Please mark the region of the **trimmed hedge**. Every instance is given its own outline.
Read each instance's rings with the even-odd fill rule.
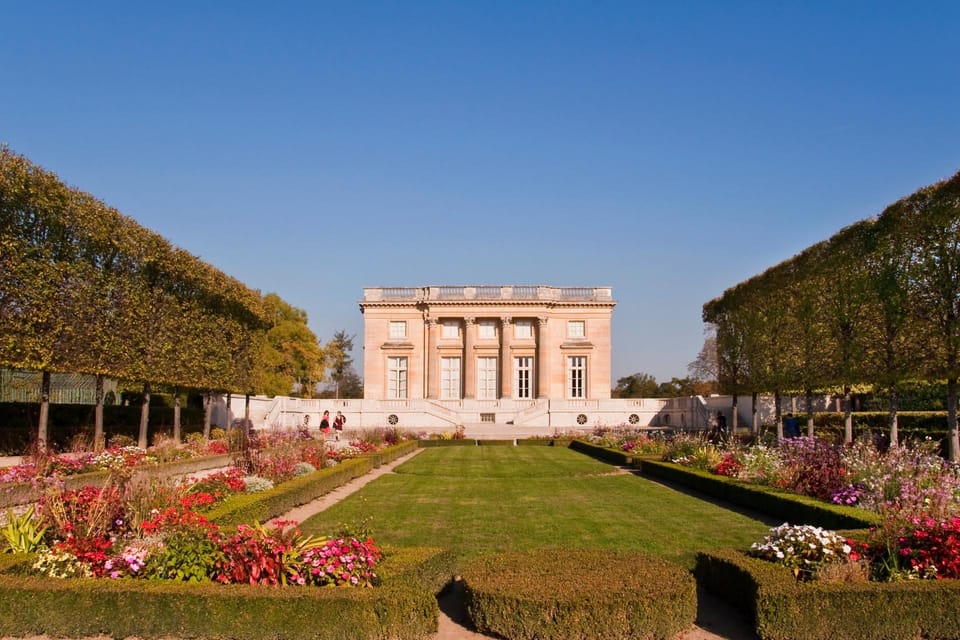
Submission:
[[[792,493],[766,486],[753,484],[672,463],[658,461],[650,459],[637,459],[642,475],[675,483],[727,502],[758,511],[792,523],[810,524],[830,529],[862,529],[880,524],[880,515],[865,510],[847,506],[830,504],[817,499]]]
[[[385,585],[373,589],[251,586],[243,585],[193,584],[139,580],[51,579],[0,574],[0,636],[27,636],[43,634],[54,637],[83,637],[107,635],[117,638],[135,636],[143,638],[180,637],[235,638],[239,640],[260,640],[266,638],[305,640],[319,637],[340,640],[393,638],[415,640],[428,638],[437,633],[439,612],[433,589],[438,576],[451,564],[442,551],[431,549],[406,549],[390,552],[382,564]]]
[[[541,549],[530,551],[477,557],[466,564],[462,572],[469,614],[478,631],[516,640],[617,639],[669,639],[693,624],[696,616],[696,584],[688,571],[663,559],[640,554],[602,550],[573,550]]]
[[[581,440],[572,440],[569,445],[571,449],[610,463],[623,466],[629,466],[634,464],[635,456],[631,453],[615,449],[606,448]]]
[[[514,446],[516,441],[512,439],[477,439],[477,446]]]
[[[419,446],[423,448],[453,446],[477,446],[477,440],[473,439],[421,439],[419,442]]]
[[[534,437],[532,438],[519,438],[515,441],[518,446],[522,445],[539,446],[552,446],[568,448],[572,439],[568,438],[540,438]]]
[[[858,640],[864,638],[883,638],[891,640],[913,640],[917,638],[960,638],[960,580],[924,580],[887,583],[861,582],[797,582],[788,569],[734,550],[698,553],[695,574],[700,585],[751,616],[759,636],[765,640]]]

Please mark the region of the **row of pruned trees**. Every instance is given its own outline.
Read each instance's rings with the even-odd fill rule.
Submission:
[[[46,442],[49,372],[84,373],[142,383],[145,399],[139,434],[140,446],[146,445],[150,385],[250,393],[258,386],[267,320],[261,295],[88,194],[65,185],[58,177],[5,148],[0,148],[0,366],[44,372],[38,441]],[[102,440],[102,383],[98,383],[98,402],[95,414],[95,442]]]
[[[885,389],[890,398],[890,442],[897,443],[897,386],[908,380],[947,380],[949,459],[960,459],[957,428],[957,380],[960,375],[960,173],[949,179],[921,189],[886,208],[879,216],[858,222],[767,271],[733,287],[703,306],[703,320],[715,326],[719,381],[725,391],[734,395],[789,392],[806,394],[809,409],[813,393],[843,389],[846,399],[845,439],[853,440],[850,395],[853,386],[866,384]],[[778,434],[782,435],[778,401]],[[812,410],[808,427],[812,434]]]

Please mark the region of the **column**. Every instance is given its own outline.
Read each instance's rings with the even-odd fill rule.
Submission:
[[[508,399],[511,398],[512,378],[512,359],[510,351],[510,343],[512,339],[512,319],[509,317],[502,317],[500,328],[500,374],[501,392],[500,397]]]
[[[462,397],[466,399],[473,399],[476,395],[476,359],[474,353],[475,318],[471,317],[464,317],[464,352],[462,364],[463,380],[464,388]]]
[[[535,366],[535,373],[537,377],[537,398],[549,398],[550,376],[552,372],[552,366],[551,355],[547,350],[547,343],[548,317],[538,317],[537,350],[537,354]]]
[[[434,318],[429,318],[425,321],[427,330],[426,351],[424,360],[426,385],[426,392],[424,397],[430,399],[436,399],[438,395],[439,384],[438,380],[439,368],[439,362],[437,358],[437,341],[438,321]]]

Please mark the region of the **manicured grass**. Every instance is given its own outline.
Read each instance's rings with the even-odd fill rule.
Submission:
[[[322,513],[303,523],[304,533],[328,534],[341,525],[368,521],[379,544],[399,546],[444,546],[465,557],[485,552],[549,547],[626,549],[648,552],[693,568],[696,550],[748,546],[767,533],[769,525],[628,473],[618,473],[615,467],[562,447],[489,447],[428,448],[411,460]]]

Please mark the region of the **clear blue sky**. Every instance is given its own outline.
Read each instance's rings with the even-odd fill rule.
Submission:
[[[311,327],[323,342],[342,328],[363,338],[358,302],[363,287],[456,284],[612,285],[615,297],[613,379],[643,370],[661,381],[684,376],[703,343],[701,305],[726,289],[917,189],[960,170],[960,2],[727,2],[554,2],[483,1],[415,2],[61,2],[0,0],[0,141],[238,279],[307,311]]]

